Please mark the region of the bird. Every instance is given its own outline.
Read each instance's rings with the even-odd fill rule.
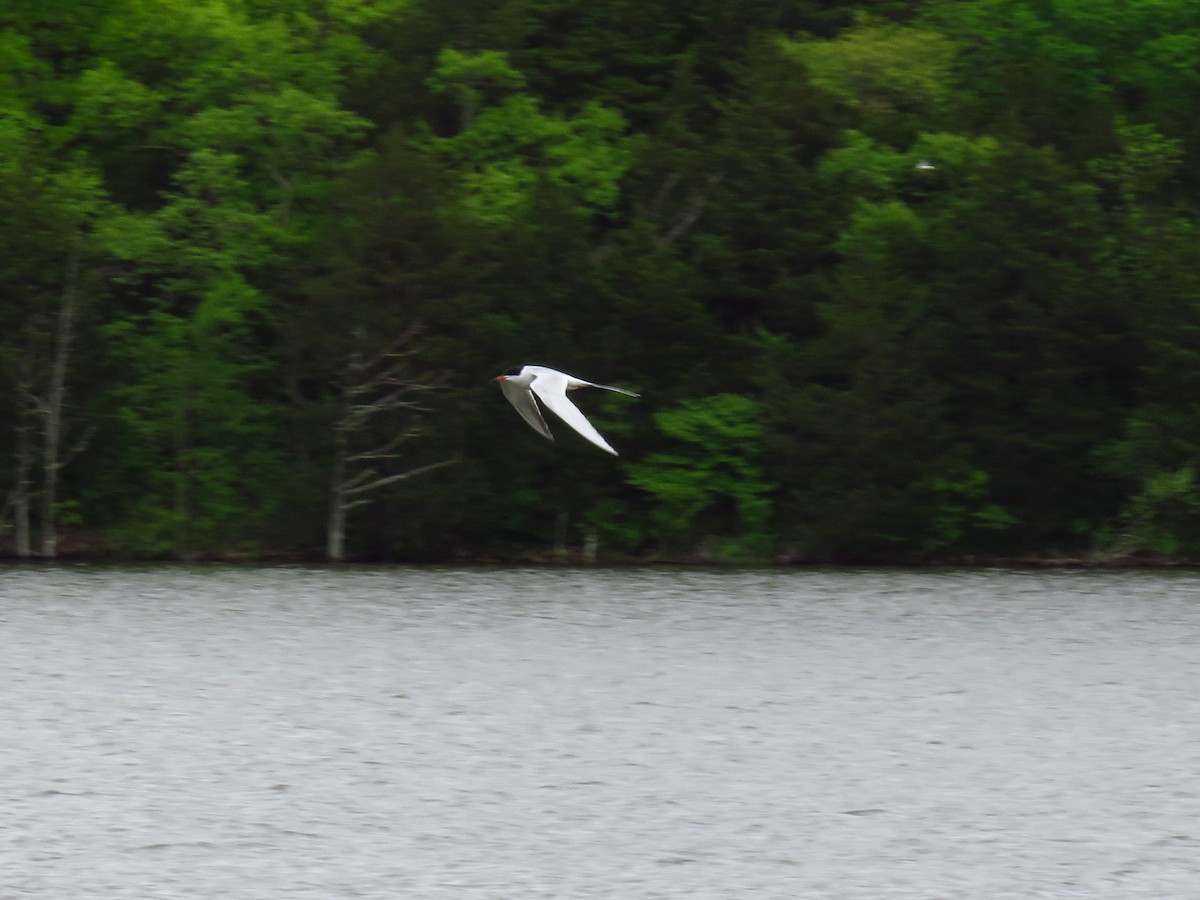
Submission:
[[[593,383],[550,368],[534,365],[526,365],[498,376],[493,380],[499,383],[504,395],[533,429],[550,440],[554,438],[543,417],[534,397],[586,439],[612,455],[618,455],[616,450],[604,439],[566,395],[566,391],[587,387],[592,387],[636,397],[641,395],[622,388]]]

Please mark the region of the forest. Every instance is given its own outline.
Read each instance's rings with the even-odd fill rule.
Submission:
[[[424,561],[569,559],[811,563],[938,563],[986,560],[1185,561],[1200,558],[1200,4],[1188,0],[209,0],[7,0],[0,24],[0,555],[21,558],[303,559]],[[530,362],[641,393],[640,400],[593,390],[571,395],[621,456],[601,452],[551,416],[554,443],[534,434],[502,397],[494,376]]]

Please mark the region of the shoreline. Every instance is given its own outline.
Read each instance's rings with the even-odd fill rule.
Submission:
[[[577,551],[564,554],[544,549],[513,550],[509,552],[459,552],[427,557],[361,555],[334,562],[317,553],[270,550],[180,553],[131,553],[99,549],[90,544],[65,542],[56,557],[47,558],[35,553],[26,557],[18,556],[10,546],[0,545],[0,565],[102,564],[205,564],[360,566],[515,566],[588,568],[693,567],[724,569],[904,569],[925,570],[948,569],[1049,569],[1096,570],[1177,569],[1200,568],[1200,560],[1143,553],[1124,555],[1051,555],[989,556],[975,554],[900,557],[844,557],[839,559],[805,558],[786,556],[729,559],[697,554],[613,554],[590,558]]]

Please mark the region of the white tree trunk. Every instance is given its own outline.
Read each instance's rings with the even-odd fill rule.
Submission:
[[[415,398],[435,387],[430,381],[408,378],[405,364],[411,352],[403,349],[416,334],[415,326],[398,336],[388,345],[369,357],[355,351],[349,355],[337,387],[341,397],[341,407],[334,423],[334,443],[326,540],[326,557],[334,563],[344,559],[349,510],[368,502],[366,496],[388,485],[458,461],[453,459],[389,475],[379,473],[376,462],[400,458],[399,447],[418,434],[410,419],[427,411]],[[355,449],[370,436],[372,423],[398,418],[391,428],[376,430],[392,433],[369,449]]]
[[[598,536],[595,527],[588,527],[585,532],[582,550],[582,558],[584,563],[589,564],[595,564],[597,561],[598,549]]]
[[[50,376],[43,411],[43,455],[42,462],[43,478],[41,502],[42,557],[54,559],[57,555],[58,537],[55,517],[57,500],[58,475],[62,465],[62,437],[67,373],[74,322],[78,298],[78,278],[81,235],[76,235],[68,257],[52,355]]]
[[[348,500],[345,488],[345,476],[347,449],[347,441],[344,432],[338,430],[335,435],[335,445],[330,490],[330,497],[327,530],[326,556],[328,561],[339,562],[344,561]]]

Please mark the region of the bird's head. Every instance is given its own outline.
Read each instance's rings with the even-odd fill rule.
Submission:
[[[517,368],[511,369],[493,379],[496,382],[503,382],[509,380],[517,380],[523,369]]]

